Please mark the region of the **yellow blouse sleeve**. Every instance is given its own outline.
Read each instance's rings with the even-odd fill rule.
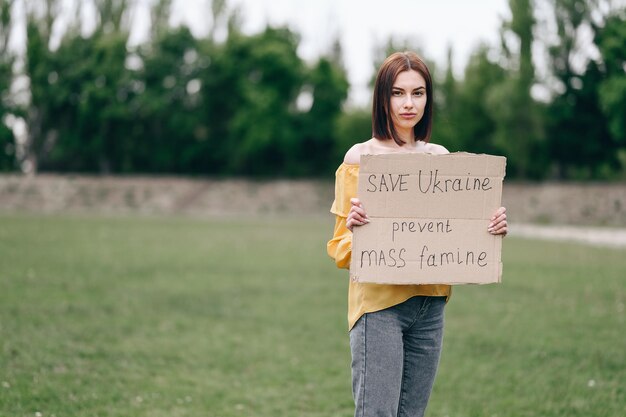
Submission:
[[[346,227],[346,219],[351,206],[350,199],[356,196],[357,192],[358,170],[359,166],[342,163],[336,171],[335,192],[335,199],[330,210],[336,217],[333,237],[327,244],[327,251],[330,257],[334,259],[336,264],[340,268],[349,268],[351,257],[352,233]]]

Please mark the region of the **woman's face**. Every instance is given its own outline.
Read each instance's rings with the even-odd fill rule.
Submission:
[[[413,138],[412,130],[416,124],[420,121],[423,116],[427,101],[426,88],[426,83],[422,75],[414,70],[407,70],[399,73],[394,82],[390,100],[390,108],[392,120],[397,133],[406,135],[410,133],[410,137]]]

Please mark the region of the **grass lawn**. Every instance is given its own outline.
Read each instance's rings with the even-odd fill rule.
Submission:
[[[352,407],[346,315],[347,272],[336,269],[324,250],[332,229],[332,219],[284,219],[204,220],[165,218],[107,218],[9,215],[0,215],[0,417],[144,416],[275,417],[352,416]],[[623,416],[626,409],[626,252],[620,250],[507,238],[504,245],[504,275],[502,285],[456,287],[447,309],[445,339],[441,365],[428,412],[428,417]]]

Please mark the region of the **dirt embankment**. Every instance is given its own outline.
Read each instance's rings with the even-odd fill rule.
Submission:
[[[322,215],[327,213],[333,198],[333,183],[329,180],[289,180],[255,181],[236,179],[219,180],[172,177],[132,177],[53,175],[45,175],[33,177],[14,175],[0,175],[0,210],[6,212],[137,214],[213,216],[290,215]],[[557,183],[527,184],[505,182],[503,200],[512,223],[523,223],[626,227],[626,184],[561,184]]]
[[[330,181],[292,180],[257,181],[236,179],[217,180],[176,177],[138,177],[51,175],[46,174],[33,177],[10,175],[0,176],[0,211],[11,212],[129,214],[222,216],[285,214],[312,214],[326,212],[334,195]]]

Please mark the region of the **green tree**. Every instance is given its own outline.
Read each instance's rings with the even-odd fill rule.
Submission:
[[[45,96],[41,96],[42,102],[37,103],[37,107],[47,109],[45,124],[47,130],[44,134],[54,138],[48,145],[47,153],[41,156],[38,168],[44,170],[73,171],[93,171],[97,167],[99,151],[92,142],[91,130],[94,126],[87,121],[85,115],[89,115],[90,107],[87,101],[86,84],[95,82],[91,60],[94,52],[92,39],[82,37],[78,30],[66,32],[59,47],[51,57],[48,67],[48,76],[46,80],[40,80],[40,84],[31,86],[36,89],[45,89]],[[98,83],[103,83],[102,78]]]
[[[547,124],[550,141],[550,155],[555,164],[556,174],[560,179],[583,179],[602,178],[618,167],[613,141],[610,135],[607,122],[599,106],[598,86],[602,79],[602,74],[595,63],[591,63],[585,74],[576,77],[575,87],[569,87],[567,92],[557,97],[550,103]]]
[[[143,67],[137,75],[142,91],[136,98],[132,110],[136,116],[134,156],[136,169],[145,172],[203,172],[204,168],[200,155],[208,150],[206,144],[208,137],[207,127],[200,116],[200,95],[201,83],[199,76],[202,58],[199,53],[198,43],[186,26],[176,29],[160,30],[157,38],[140,49],[139,55],[142,59]]]
[[[126,46],[129,34],[127,2],[122,0],[95,0],[97,26],[90,36],[82,36],[78,23],[64,34],[59,48],[50,54],[48,80],[41,80],[37,88],[45,89],[47,94],[42,106],[48,109],[46,120],[47,135],[53,135],[55,139],[41,164],[44,169],[107,173],[129,171],[132,142],[128,134],[131,120],[128,108],[128,102],[133,93],[129,73],[125,66],[127,51]]]
[[[13,78],[13,74],[12,69],[15,57],[8,47],[12,26],[12,18],[11,13],[13,1],[0,0],[0,171],[10,171],[15,169],[16,163],[15,155],[16,151],[15,140],[12,130],[5,123],[5,117],[11,113],[15,106],[11,99],[10,89]]]
[[[453,71],[453,52],[452,47],[449,47],[447,57],[447,67],[442,81],[438,81],[438,76],[434,79],[436,93],[435,98],[434,119],[432,137],[433,135],[433,142],[443,145],[451,151],[455,151],[464,150],[463,146],[462,127],[459,123],[463,109],[459,106],[460,90],[461,84],[455,78]]]
[[[367,108],[350,108],[343,111],[339,116],[337,122],[335,143],[333,147],[333,153],[332,160],[336,166],[342,162],[347,151],[356,143],[365,141],[372,137],[372,128],[371,109]]]
[[[151,40],[153,41],[162,37],[165,33],[169,31],[169,24],[168,22],[171,8],[172,0],[158,0],[154,2],[150,11],[151,19],[151,24],[150,28]]]
[[[602,57],[602,65],[600,65],[604,77],[599,86],[598,94],[601,109],[608,122],[608,127],[615,146],[624,151],[626,147],[626,48],[626,9],[623,9],[608,17],[603,26],[595,28],[595,43],[598,47]]]
[[[52,90],[47,87],[54,78],[53,62],[54,54],[49,48],[53,26],[58,17],[61,3],[57,0],[35,0],[28,4],[26,15],[26,40],[25,73],[29,80],[30,100],[24,113],[28,130],[25,146],[24,165],[27,171],[36,173],[42,160],[49,154],[56,141],[56,134],[51,128],[51,121],[54,114],[51,110],[51,103],[54,98]]]
[[[203,173],[224,175],[238,173],[232,156],[238,146],[238,139],[233,136],[232,125],[234,116],[244,108],[244,90],[250,84],[241,78],[247,76],[240,66],[240,59],[246,58],[248,46],[244,46],[248,37],[240,32],[239,9],[228,10],[224,1],[214,0],[211,7],[213,22],[209,38],[199,41],[199,78],[201,83],[199,116],[202,122],[203,135],[207,138],[198,145],[194,163],[200,166]],[[219,29],[226,30],[227,36],[226,40],[220,44],[214,39]]]
[[[594,1],[572,0],[552,0],[559,42],[549,47],[551,71],[557,83],[558,89],[548,108],[549,155],[555,164],[555,171],[559,178],[571,178],[582,179],[611,177],[620,167],[616,152],[624,143],[620,136],[620,117],[623,121],[623,96],[619,96],[623,76],[624,37],[620,38],[624,23],[623,14],[607,19],[602,7]],[[604,62],[594,62],[580,46],[584,32],[588,27],[594,30],[596,42],[600,49]],[[588,62],[582,69],[573,64],[583,58]],[[621,43],[614,47],[610,46],[616,41]]]
[[[535,24],[532,0],[508,0],[512,16],[509,21],[504,22],[501,35],[505,61],[507,66],[507,77],[489,90],[487,98],[488,108],[494,117],[495,129],[493,136],[493,144],[507,156],[507,174],[516,177],[541,177],[545,172],[544,160],[540,157],[543,153],[544,135],[540,108],[531,96],[531,88],[534,83],[534,70],[532,59],[533,28]],[[506,39],[515,38],[514,46],[510,46]]]
[[[507,74],[503,68],[489,59],[489,50],[486,45],[482,45],[472,54],[465,69],[463,81],[460,86],[457,98],[458,117],[457,122],[459,141],[459,149],[469,152],[495,154],[502,154],[503,150],[494,143],[493,133],[496,129],[496,115],[485,98],[489,96],[492,87],[501,85],[505,81]]]
[[[224,162],[224,172],[248,175],[279,175],[285,172],[291,152],[299,138],[294,115],[296,111],[295,101],[302,86],[304,75],[304,64],[296,53],[298,38],[296,34],[287,29],[267,27],[262,33],[250,37],[235,33],[230,35],[221,49],[213,55],[202,84],[206,116],[210,127],[210,139],[215,150],[215,156]]]
[[[316,175],[331,173],[336,164],[336,160],[332,157],[333,153],[328,151],[337,143],[337,124],[343,103],[347,96],[349,84],[344,69],[335,61],[322,57],[310,72],[307,83],[312,91],[312,105],[309,111],[302,115],[298,138],[295,144],[293,163],[289,170],[294,173]]]
[[[129,29],[127,0],[94,0],[96,27],[91,35],[85,36],[81,33],[80,10],[82,3],[78,2],[58,48],[51,50],[51,32],[59,18],[61,3],[57,0],[40,0],[28,4],[26,58],[25,73],[30,81],[30,101],[25,112],[28,129],[28,139],[26,145],[26,159],[34,173],[40,169],[112,172],[121,170],[128,147],[127,135],[129,116],[127,111],[128,87],[128,72],[125,67],[126,51]]]

